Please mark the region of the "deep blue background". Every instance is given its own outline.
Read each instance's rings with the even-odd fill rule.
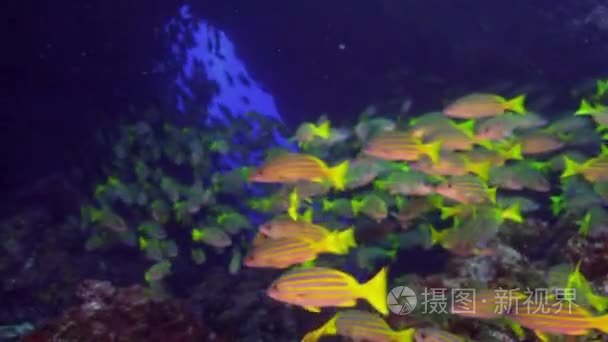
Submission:
[[[413,96],[416,110],[438,107],[453,88],[462,91],[478,89],[499,80],[549,85],[565,106],[575,102],[570,96],[571,89],[584,80],[607,74],[608,46],[608,25],[592,13],[602,2],[593,0],[561,1],[531,1],[527,0],[493,1],[393,0],[363,1],[343,0],[307,2],[225,0],[192,2],[194,16],[207,19],[231,37],[252,73],[276,98],[281,111],[289,123],[317,117],[321,112],[330,112],[333,118],[351,118],[366,105],[393,97]],[[178,66],[168,60],[171,40],[162,29],[184,1],[83,1],[39,2],[10,0],[2,21],[8,26],[2,57],[2,74],[7,76],[1,109],[0,134],[2,148],[0,185],[4,195],[12,195],[15,189],[49,173],[75,165],[95,163],[96,151],[93,134],[98,127],[109,126],[132,117],[127,114],[129,106],[144,108],[152,104],[164,108],[172,108],[171,81]],[[153,72],[160,61],[169,65],[163,72]]]

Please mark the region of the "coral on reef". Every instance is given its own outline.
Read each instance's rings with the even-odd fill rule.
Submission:
[[[81,303],[68,309],[57,319],[50,321],[24,337],[23,341],[35,342],[40,341],[195,341],[225,341],[221,337],[201,324],[185,304],[176,300],[167,300],[157,301],[150,298],[144,287],[137,285],[124,288],[116,288],[108,281],[86,280],[76,290]]]

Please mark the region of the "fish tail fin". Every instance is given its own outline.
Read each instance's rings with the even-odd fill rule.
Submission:
[[[608,334],[608,314],[604,315],[596,317],[596,321],[597,323],[595,326],[595,328],[606,334]]]
[[[488,150],[490,150],[493,148],[493,144],[492,140],[484,138],[475,138],[475,142],[476,144],[481,146]]]
[[[600,123],[596,125],[596,132],[601,133],[602,133],[608,130],[608,125],[604,125]]]
[[[327,212],[325,211],[330,211],[333,207],[333,203],[328,199],[323,199],[322,202],[322,211]]]
[[[321,138],[323,139],[327,139],[330,137],[331,129],[330,121],[328,120],[327,120],[315,127],[315,134]]]
[[[579,234],[586,237],[588,234],[590,228],[591,220],[591,212],[587,212],[583,218],[582,220],[576,222],[579,224]]]
[[[518,96],[505,102],[504,107],[505,105],[505,108],[510,110],[519,114],[526,114],[526,111],[524,103],[525,103],[526,95],[522,94]]]
[[[331,181],[337,190],[343,190],[345,186],[345,182],[346,174],[348,170],[349,166],[349,161],[347,160],[330,169],[329,173]]]
[[[387,277],[388,271],[387,267],[384,267],[372,278],[367,282],[361,286],[361,292],[363,296],[371,305],[373,307],[384,316],[388,315],[389,311],[387,303]]]
[[[192,240],[196,242],[202,240],[203,236],[203,232],[201,230],[197,229],[193,229],[191,232],[191,234]]]
[[[313,211],[313,207],[309,207],[301,216],[301,218],[304,222],[308,222],[308,223],[312,222],[314,212]]]
[[[422,147],[422,151],[431,159],[432,163],[436,163],[440,160],[439,159],[442,143],[441,141],[436,141],[431,143],[425,144]]]
[[[523,159],[522,150],[522,145],[520,144],[515,144],[515,145],[509,148],[508,150],[504,151],[503,155],[506,159],[513,160],[521,160]]]
[[[488,188],[486,192],[487,192],[488,197],[491,203],[494,204],[496,203],[497,187],[491,187],[493,188]]]
[[[307,333],[302,339],[301,342],[316,342],[323,336],[333,336],[337,334],[337,328],[335,323],[339,313],[337,314],[320,327]]]
[[[362,208],[364,203],[363,204],[363,200],[359,200],[353,199],[351,200],[351,204],[352,212],[356,217]]]
[[[575,113],[576,116],[581,116],[594,114],[596,111],[595,107],[585,99],[582,99],[579,107]]]
[[[443,234],[441,232],[437,231],[435,227],[431,224],[428,225],[431,235],[431,245],[436,245],[441,243],[442,238]]]
[[[472,162],[467,158],[465,158],[465,165],[468,171],[477,175],[482,179],[485,181],[487,181],[489,177],[490,169],[492,165],[490,161],[476,162]]]
[[[355,230],[353,226],[350,227],[343,231],[339,232],[338,236],[338,240],[339,240],[341,244],[347,248],[353,248],[357,247],[357,245],[355,237]]]
[[[475,124],[476,124],[475,120],[471,119],[472,120],[467,120],[461,123],[455,124],[454,124],[456,128],[462,132],[469,137],[473,137],[475,134]]]
[[[394,331],[395,341],[404,342],[413,342],[414,340],[415,329],[413,328],[409,328],[407,329],[398,331]]]
[[[583,165],[578,163],[575,161],[566,156],[564,156],[564,170],[560,177],[563,178],[569,177],[578,174],[582,171],[583,167]]]
[[[289,203],[288,214],[291,219],[295,221],[298,219],[299,213],[298,211],[300,202],[298,194],[296,189],[295,187],[291,193],[290,192],[289,199]]]
[[[441,212],[441,214],[440,218],[443,220],[445,220],[453,216],[455,216],[459,214],[460,212],[460,208],[459,206],[449,207],[445,207],[443,206],[439,208]]]
[[[517,202],[503,210],[502,215],[503,219],[508,219],[517,223],[521,223],[523,222],[523,218],[521,215],[521,206],[519,202]]]
[[[388,181],[384,180],[375,180],[373,184],[374,188],[378,190],[386,190],[388,186]]]
[[[356,243],[354,235],[354,231],[353,227],[352,227],[343,231],[333,231],[328,234],[325,239],[324,239],[317,244],[322,252],[330,253],[339,255],[343,255],[348,254],[350,248],[356,247]]]
[[[430,194],[432,195],[427,196],[428,201],[436,208],[438,208],[442,206],[444,202],[444,197],[439,195],[434,194]]]
[[[608,157],[608,145],[602,145],[600,148],[600,156],[603,157]]]
[[[608,79],[604,80],[600,79],[596,81],[596,95],[597,97],[601,97],[606,93],[608,92]]]
[[[321,336],[325,335],[324,332],[323,326],[319,328],[311,331],[305,334],[301,340],[301,342],[317,342],[320,338]]]

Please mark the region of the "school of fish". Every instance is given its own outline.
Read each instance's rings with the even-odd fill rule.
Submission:
[[[463,341],[472,339],[436,326],[392,328],[385,320],[390,312],[387,303],[390,262],[372,264],[373,272],[362,278],[355,269],[330,267],[322,258],[345,258],[370,244],[359,240],[361,218],[381,226],[389,221],[399,221],[398,230],[389,234],[414,230],[427,237],[426,247],[439,246],[458,257],[494,255],[497,235],[511,225],[523,224],[528,214],[547,212],[555,217],[569,216],[575,227],[572,233],[595,237],[608,235],[608,143],[608,109],[606,91],[599,81],[597,94],[581,100],[580,107],[555,120],[526,109],[526,95],[519,95],[509,99],[496,94],[476,93],[456,99],[438,111],[411,117],[406,121],[377,116],[363,115],[353,129],[332,127],[328,119],[301,124],[292,140],[297,142],[297,150],[272,151],[263,165],[255,166],[247,178],[253,183],[268,183],[269,197],[249,201],[250,206],[268,214],[271,218],[260,226],[243,261],[246,267],[284,269],[283,273],[269,285],[266,293],[272,299],[317,313],[323,310],[338,310],[328,322],[304,336],[302,341],[315,341],[324,336],[339,335],[358,341]],[[579,299],[574,310],[531,312],[522,306],[524,293],[516,294],[522,300],[507,310],[496,312],[489,306],[491,289],[480,289],[476,296],[477,311],[465,317],[487,320],[504,320],[514,327],[530,329],[541,341],[549,341],[550,336],[583,336],[595,332],[608,333],[608,299],[591,286],[579,269],[573,267],[564,286],[576,288]],[[393,258],[401,247],[397,241],[391,245]],[[193,233],[193,239],[204,239],[203,234]],[[547,302],[556,303],[551,296]]]

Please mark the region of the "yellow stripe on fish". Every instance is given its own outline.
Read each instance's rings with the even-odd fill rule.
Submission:
[[[344,189],[345,176],[348,169],[349,162],[345,161],[338,165],[332,168],[328,167],[326,163],[320,159],[311,155],[292,153],[285,153],[271,159],[256,171],[251,174],[249,178],[250,182],[275,183],[296,183],[300,181],[325,182],[330,182],[336,189],[340,190]]]
[[[437,141],[429,143],[425,143],[419,138],[417,138],[407,132],[400,132],[393,131],[389,132],[385,132],[372,139],[364,150],[364,154],[385,160],[400,161],[414,161],[419,160],[422,156],[426,155],[434,162],[439,161],[439,154],[441,147],[441,142]]]
[[[313,312],[319,312],[321,307],[354,307],[358,298],[365,299],[377,310],[384,315],[388,315],[388,308],[386,300],[387,269],[383,268],[371,279],[367,282],[362,284],[349,274],[334,269],[317,267],[302,269],[295,269],[284,274],[272,283],[267,292],[270,297],[281,302],[297,305]]]

